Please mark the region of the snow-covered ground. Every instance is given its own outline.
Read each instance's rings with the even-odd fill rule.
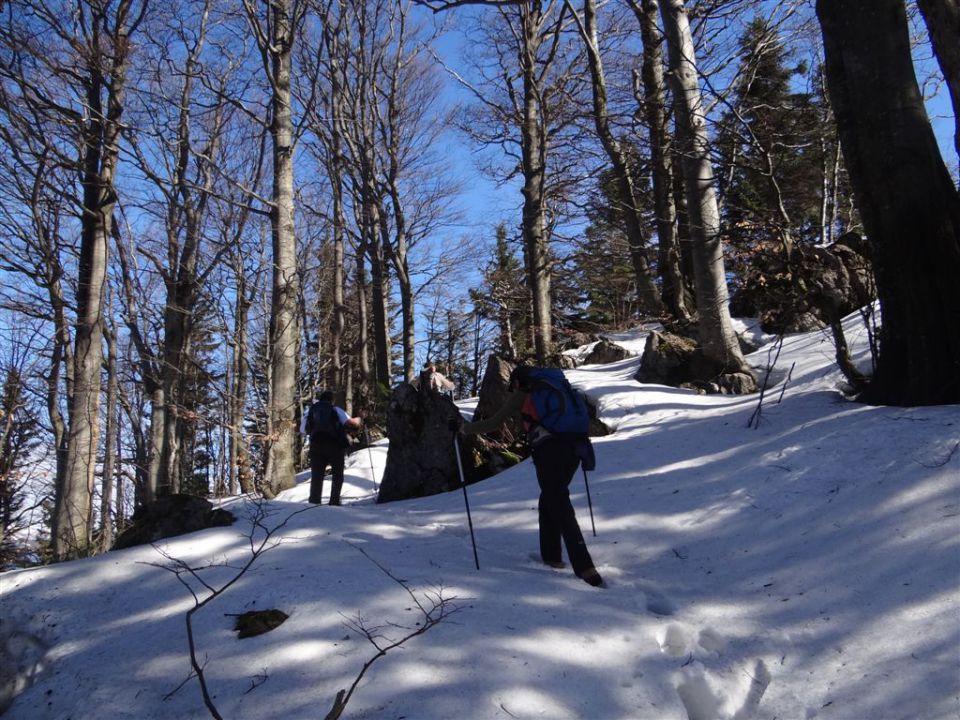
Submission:
[[[582,475],[572,485],[574,504],[607,589],[592,588],[566,571],[537,564],[536,483],[530,461],[468,489],[481,569],[475,569],[462,492],[380,506],[371,501],[375,475],[385,464],[385,445],[350,456],[344,507],[308,506],[305,482],[264,506],[275,543],[228,590],[194,614],[195,643],[215,707],[228,719],[322,718],[377,650],[346,623],[358,620],[398,640],[424,619],[404,585],[429,609],[440,592],[458,611],[371,664],[348,704],[344,718],[421,720],[534,718],[726,720],[827,718],[957,720],[960,710],[960,407],[865,407],[840,397],[830,338],[816,333],[786,338],[756,427],[747,427],[759,398],[709,396],[632,381],[638,359],[569,371],[570,378],[593,397],[614,434],[595,440],[599,466],[589,479],[597,535],[593,538]],[[4,716],[16,719],[175,719],[208,717],[196,679],[191,679],[184,615],[195,603],[156,548],[140,547],[86,560],[1,574],[2,633],[17,632],[9,642],[35,676]],[[159,549],[191,566],[208,585],[220,588],[250,556],[252,502],[234,500],[237,524],[165,541]],[[237,640],[232,614],[277,607],[291,616],[281,627],[259,637]],[[771,355],[766,347],[750,357],[763,368]],[[863,348],[856,318],[849,320],[848,333]],[[206,593],[195,578],[190,582],[202,600]]]

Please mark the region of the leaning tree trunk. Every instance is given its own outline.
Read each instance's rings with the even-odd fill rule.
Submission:
[[[655,317],[662,314],[663,308],[647,257],[648,237],[640,211],[634,184],[625,152],[610,127],[605,76],[598,42],[595,0],[584,0],[584,24],[580,29],[586,47],[592,82],[593,114],[596,132],[611,164],[616,182],[617,194],[626,232],[637,290],[637,296],[640,312],[645,315]]]
[[[817,12],[823,34],[828,87],[857,204],[872,248],[881,312],[880,350],[874,375],[861,397],[864,402],[905,406],[960,403],[960,235],[960,199],[941,156],[925,110],[911,60],[907,19],[903,0],[817,0]]]
[[[705,355],[726,372],[740,372],[753,375],[741,352],[729,312],[720,228],[720,220],[714,185],[714,174],[709,155],[708,139],[692,37],[683,0],[664,0],[661,5],[661,13],[669,49],[671,78],[674,88],[676,124],[683,157],[683,169],[693,250],[700,342]]]

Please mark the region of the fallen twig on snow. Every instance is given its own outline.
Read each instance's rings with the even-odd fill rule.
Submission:
[[[147,563],[171,572],[192,595],[195,604],[186,613],[185,620],[192,673],[174,690],[167,697],[171,696],[192,678],[197,678],[205,706],[214,719],[223,720],[210,694],[204,673],[205,661],[202,665],[198,659],[193,627],[193,617],[197,612],[224,593],[240,579],[261,555],[280,544],[280,540],[274,540],[274,535],[280,530],[295,516],[313,508],[308,507],[292,512],[279,524],[269,529],[265,523],[269,515],[261,498],[254,502],[254,511],[250,519],[251,528],[247,537],[251,556],[241,565],[235,568],[236,573],[218,588],[204,580],[200,573],[214,567],[230,567],[227,563],[194,567],[155,545],[154,549],[167,560],[167,564]],[[195,588],[190,582],[191,577],[201,588]],[[258,530],[263,532],[263,537],[257,540]]]
[[[428,608],[408,585],[373,558],[362,548],[352,543],[347,542],[392,580],[403,588],[420,611],[422,618],[413,629],[390,623],[390,627],[408,630],[407,634],[399,639],[392,639],[382,633],[384,626],[368,626],[361,616],[346,620],[347,627],[366,638],[377,651],[375,655],[365,662],[360,671],[348,689],[342,689],[337,692],[332,708],[325,717],[325,720],[338,720],[368,669],[388,652],[402,645],[411,639],[426,632],[460,609],[453,602],[457,597],[444,597],[442,587],[438,587],[435,593],[423,593],[423,599],[431,604]]]

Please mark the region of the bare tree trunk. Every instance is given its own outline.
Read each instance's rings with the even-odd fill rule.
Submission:
[[[230,394],[230,412],[229,416],[230,438],[230,479],[229,488],[231,496],[237,494],[238,489],[248,495],[256,490],[250,470],[250,456],[244,428],[247,389],[249,373],[247,355],[249,310],[253,302],[252,293],[256,292],[257,279],[251,283],[252,288],[248,289],[247,279],[241,256],[236,261],[236,275],[237,281],[235,314],[233,334],[231,367],[232,371],[232,386]]]
[[[374,380],[379,389],[390,387],[390,371],[391,357],[389,321],[389,279],[384,248],[390,243],[381,233],[381,219],[384,213],[379,197],[371,203],[368,252],[370,261],[371,283],[370,288],[374,346]]]
[[[85,81],[87,107],[90,115],[83,132],[83,204],[74,359],[74,391],[70,401],[70,423],[65,474],[56,494],[53,536],[54,554],[59,559],[73,558],[86,553],[91,530],[89,520],[99,435],[99,409],[101,378],[104,299],[108,251],[115,194],[113,186],[118,154],[130,36],[142,17],[145,5],[141,8],[139,17],[131,18],[132,3],[125,1],[112,8],[80,7],[90,34]]]
[[[523,185],[522,229],[525,261],[530,289],[533,315],[531,328],[534,351],[538,362],[544,362],[552,352],[552,323],[551,260],[545,230],[546,199],[545,194],[547,140],[544,128],[537,74],[537,51],[541,42],[540,27],[542,19],[540,3],[535,0],[525,0],[519,4],[523,36],[520,51],[520,59],[523,88],[521,134],[521,146]]]
[[[345,222],[343,206],[342,177],[338,134],[334,132],[332,152],[334,156],[329,169],[333,203],[333,311],[331,323],[331,375],[329,385],[340,388],[344,384],[342,350],[342,341],[346,326],[345,291],[345,278],[344,265],[345,261],[344,244]]]
[[[357,329],[358,333],[356,354],[358,358],[360,377],[360,395],[361,407],[369,407],[373,395],[372,393],[371,380],[372,376],[369,353],[369,340],[367,298],[369,287],[366,280],[365,257],[365,251],[362,246],[357,249],[355,282],[356,284],[355,291],[357,299]]]
[[[873,378],[860,398],[867,403],[904,406],[960,403],[960,226],[960,198],[943,161],[926,113],[912,64],[907,19],[903,0],[818,0],[816,9],[823,34],[829,93],[837,121],[846,162],[866,232],[871,242],[882,317],[879,355]]]
[[[335,18],[327,11],[322,14],[323,40],[329,64],[328,77],[329,84],[328,105],[329,121],[326,125],[329,134],[326,158],[326,167],[331,189],[332,210],[333,270],[333,310],[330,328],[330,347],[331,363],[327,386],[342,388],[345,382],[342,344],[346,326],[345,289],[345,260],[344,237],[347,230],[344,203],[345,162],[343,155],[342,125],[345,120],[346,101],[343,85],[343,70],[340,64],[340,47],[342,15]]]
[[[916,0],[924,17],[933,48],[947,84],[953,108],[955,121],[955,148],[960,164],[960,2],[956,0]]]
[[[295,143],[291,104],[291,71],[294,42],[304,9],[299,0],[271,0],[266,11],[267,17],[263,22],[253,0],[243,0],[247,16],[258,42],[271,87],[271,135],[273,147],[273,194],[271,216],[273,263],[270,334],[270,394],[268,427],[270,434],[264,492],[268,497],[294,486],[296,463],[297,358],[300,341],[300,323],[298,304],[301,293],[294,216],[294,155]]]
[[[143,489],[142,497],[143,503],[148,503],[163,495],[170,494],[171,490],[169,483],[168,475],[162,471],[163,445],[165,441],[165,432],[167,408],[164,389],[157,383],[150,394],[151,405],[148,453],[147,484]]]
[[[671,147],[671,166],[674,170],[672,176],[671,194],[676,212],[676,228],[679,251],[680,267],[685,290],[692,297],[692,308],[696,309],[696,291],[692,243],[683,169],[683,156],[675,142]]]
[[[115,331],[111,327],[106,334],[108,387],[107,392],[104,456],[102,468],[99,540],[99,551],[104,552],[109,550],[113,542],[113,508],[114,478],[118,449],[118,406],[119,384],[116,349],[117,340]]]
[[[741,352],[729,312],[727,290],[720,234],[720,220],[715,193],[713,168],[710,161],[707,135],[693,42],[683,0],[664,0],[661,5],[661,12],[669,49],[672,82],[674,87],[676,121],[683,154],[683,168],[693,249],[700,341],[705,355],[727,372],[740,372],[754,376]]]
[[[50,370],[47,380],[46,405],[53,432],[56,455],[56,477],[55,487],[61,487],[65,481],[69,416],[65,419],[61,411],[61,376],[66,375],[66,395],[68,406],[73,390],[73,357],[69,324],[66,315],[66,303],[59,278],[51,285],[50,295],[54,321],[53,349]]]
[[[382,218],[385,251],[390,258],[398,281],[401,310],[401,341],[404,379],[409,382],[415,378],[415,321],[414,290],[408,262],[408,229],[404,201],[399,184],[403,135],[404,129],[401,118],[400,75],[404,62],[402,55],[405,47],[404,34],[406,17],[402,14],[400,20],[400,34],[394,60],[389,73],[389,90],[387,94],[387,117],[381,132],[385,139],[387,163],[386,191],[389,195],[393,213],[395,241],[391,244],[386,226],[386,217]]]
[[[683,277],[679,242],[677,213],[674,201],[672,151],[667,121],[667,101],[663,73],[662,42],[657,20],[659,11],[658,0],[631,0],[631,6],[640,24],[643,53],[641,73],[642,81],[642,105],[650,139],[652,183],[653,187],[659,250],[658,259],[664,303],[677,320],[687,321],[691,318],[693,301]]]
[[[580,27],[582,37],[585,43],[592,82],[593,110],[595,129],[612,167],[616,183],[620,211],[623,217],[637,289],[637,299],[640,312],[645,316],[656,317],[662,313],[663,307],[647,258],[649,237],[644,227],[627,158],[610,126],[607,101],[607,89],[597,35],[597,26],[595,0],[584,0],[584,22]],[[575,16],[576,12],[570,4],[570,0],[565,0]]]

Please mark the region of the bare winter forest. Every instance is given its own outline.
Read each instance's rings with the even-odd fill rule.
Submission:
[[[367,441],[383,432],[391,392],[431,361],[456,384],[455,397],[476,396],[489,355],[556,366],[564,349],[648,322],[697,344],[701,380],[741,394],[760,390],[731,318],[754,317],[774,336],[826,327],[853,397],[870,405],[960,405],[960,118],[960,8],[953,0],[381,0],[9,0],[0,4],[0,560],[3,568],[106,552],[135,509],[167,495],[275,497],[308,465],[298,425],[319,390],[332,388],[348,413],[367,418]],[[849,362],[841,319],[860,307],[873,334],[873,372],[864,375]]]

